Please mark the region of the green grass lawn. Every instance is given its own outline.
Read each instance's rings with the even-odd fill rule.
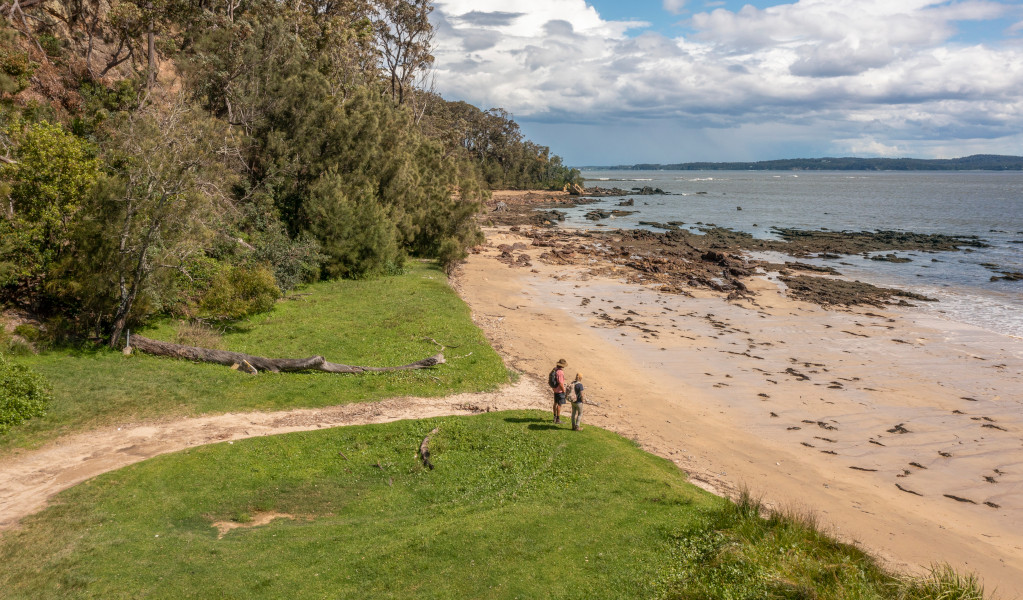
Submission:
[[[377,597],[427,598],[648,597],[669,553],[671,527],[698,511],[720,506],[722,501],[687,484],[674,464],[639,451],[631,442],[594,427],[578,432],[553,427],[539,413],[512,412],[336,429],[217,444],[157,458],[100,477],[62,493],[54,506],[0,540],[0,586],[8,597],[186,598]],[[297,518],[227,533],[221,540],[211,522],[226,519],[245,520],[265,510],[289,513]],[[415,455],[421,441],[436,426],[440,431],[430,438],[435,470],[426,469]]]
[[[509,379],[501,360],[472,322],[468,308],[448,286],[445,275],[432,264],[414,263],[405,275],[367,280],[326,282],[307,287],[300,294],[279,302],[272,312],[236,324],[223,335],[222,348],[263,356],[295,358],[322,355],[329,361],[360,366],[393,366],[407,364],[436,353],[438,348],[428,337],[448,347],[445,352],[448,363],[431,370],[355,375],[304,373],[247,375],[218,365],[201,364],[137,354],[129,357],[105,349],[68,351],[61,350],[14,358],[45,376],[53,387],[54,399],[45,417],[31,420],[0,437],[0,452],[17,447],[32,447],[70,432],[106,424],[167,416],[181,416],[244,410],[266,410],[333,405],[407,395],[428,396],[493,389]],[[175,323],[165,323],[142,333],[149,337],[173,342]]]
[[[0,537],[0,587],[5,598],[550,598],[805,599],[980,598],[966,593],[942,595],[921,584],[906,585],[884,574],[863,553],[831,541],[792,518],[761,519],[755,502],[733,504],[690,486],[675,465],[639,450],[633,442],[592,426],[579,433],[550,425],[545,412],[519,411],[314,431],[210,445],[156,458],[99,477],[61,493],[50,508]],[[291,515],[265,525],[235,529],[219,538],[213,522],[230,519],[243,524],[270,510]],[[421,440],[436,427],[430,442],[435,470],[426,469],[416,455]]]

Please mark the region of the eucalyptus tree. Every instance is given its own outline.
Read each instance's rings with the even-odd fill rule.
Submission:
[[[433,7],[430,0],[375,0],[377,38],[380,48],[383,67],[389,82],[389,90],[393,101],[403,105],[409,99],[417,98],[411,92],[418,87],[425,87],[434,59],[431,53],[434,30],[429,20]]]

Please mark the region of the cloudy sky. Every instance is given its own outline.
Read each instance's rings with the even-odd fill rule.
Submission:
[[[1019,0],[800,0],[796,2],[710,0],[434,0],[436,89],[448,99],[468,101],[482,108],[501,107],[512,113],[530,139],[549,146],[571,165],[605,165],[644,162],[719,161],[828,156],[901,156],[944,158],[983,153],[1023,155],[1023,3]]]

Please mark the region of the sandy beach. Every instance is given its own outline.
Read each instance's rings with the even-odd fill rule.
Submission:
[[[772,275],[745,280],[754,296],[727,300],[724,293],[694,289],[683,295],[636,283],[589,256],[567,265],[539,258],[551,248],[536,247],[521,232],[498,226],[487,230],[487,244],[460,269],[454,284],[471,307],[476,320],[511,367],[542,380],[559,357],[568,360],[567,375],[582,373],[592,405],[585,408],[584,420],[632,438],[645,449],[675,462],[697,485],[728,496],[745,487],[771,507],[813,511],[834,536],[868,550],[890,567],[917,574],[941,561],[981,576],[988,593],[1003,599],[1019,598],[1023,589],[1023,391],[1023,340],[929,317],[909,307],[830,309],[788,298]]]

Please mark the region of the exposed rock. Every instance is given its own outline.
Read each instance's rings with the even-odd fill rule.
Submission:
[[[857,281],[802,275],[791,277],[781,276],[781,281],[787,285],[789,294],[798,299],[826,306],[840,305],[847,306],[863,304],[875,306],[883,306],[890,303],[895,297],[924,301],[935,301],[934,299],[915,293],[893,288],[884,288]],[[908,305],[903,299],[895,304]]]
[[[849,254],[888,250],[958,250],[964,247],[987,248],[988,244],[976,236],[932,234],[920,234],[909,232],[891,231],[861,232],[813,230],[803,230],[788,228],[773,228],[772,230],[788,243],[797,245],[801,251],[819,253],[827,252]]]
[[[900,257],[892,253],[887,253],[889,254],[868,256],[869,259],[873,261],[878,261],[894,263],[905,263],[912,262],[910,258]]]
[[[531,220],[533,225],[548,227],[556,226],[557,223],[565,220],[566,213],[558,210],[549,210],[545,211],[539,211],[535,214],[533,216]]]
[[[589,220],[600,220],[612,217],[621,217],[636,213],[638,211],[627,211],[615,209],[611,210],[596,209],[586,213],[585,218]]]
[[[786,276],[792,270],[820,273],[832,275],[841,275],[841,273],[834,268],[829,266],[818,266],[800,262],[785,262],[784,264],[772,263],[764,263],[761,265],[765,270],[772,271],[777,271]]]
[[[993,276],[989,279],[993,282],[996,281],[1019,281],[1023,280],[1023,272],[1015,271],[1010,272],[1006,271],[1002,271],[1000,276]]]
[[[627,196],[631,194],[631,192],[620,188],[610,188],[593,187],[585,189],[585,195],[589,197],[594,197],[598,198],[607,197],[616,197]]]

